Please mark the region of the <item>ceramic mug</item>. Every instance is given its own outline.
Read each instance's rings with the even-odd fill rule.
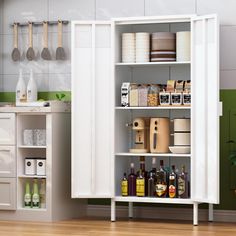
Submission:
[[[191,130],[191,122],[189,118],[183,118],[179,119],[180,118],[176,119],[174,119],[170,121],[174,122],[174,132],[190,132]]]
[[[174,136],[174,146],[190,146],[191,142],[191,134],[189,133],[175,133],[173,134]]]

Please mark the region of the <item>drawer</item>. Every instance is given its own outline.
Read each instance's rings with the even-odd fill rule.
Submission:
[[[15,132],[15,114],[13,113],[1,113],[0,116],[0,145],[15,145],[15,141],[16,137]]]
[[[0,178],[0,210],[16,210],[16,178]]]
[[[16,177],[16,156],[15,147],[13,146],[0,146],[0,177]]]

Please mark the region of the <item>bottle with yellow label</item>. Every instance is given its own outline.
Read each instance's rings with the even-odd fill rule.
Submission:
[[[125,172],[122,180],[121,183],[121,192],[122,196],[128,196],[128,181],[126,175],[126,174]]]
[[[143,197],[145,196],[145,180],[144,175],[141,169],[140,168],[139,174],[136,180],[136,196]]]

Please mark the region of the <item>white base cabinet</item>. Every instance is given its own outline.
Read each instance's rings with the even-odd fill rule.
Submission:
[[[70,195],[71,190],[70,183],[70,162],[71,164],[70,155],[71,151],[70,142],[70,127],[71,119],[70,108],[67,104],[61,103],[52,103],[50,107],[35,108],[27,107],[20,107],[0,108],[0,127],[4,131],[0,132],[0,163],[1,161],[0,174],[0,220],[16,220],[39,221],[54,221],[73,218],[81,216],[85,214],[85,201],[72,201]],[[26,208],[24,204],[24,199],[26,183],[30,183],[30,192],[33,192],[33,182],[37,180],[39,192],[43,182],[45,182],[45,195],[39,195],[45,199],[39,208]],[[32,159],[31,165],[36,165],[36,159],[45,158],[46,172],[44,176],[36,172],[36,166],[30,175],[25,172],[25,159],[28,158]],[[24,142],[24,130],[34,130],[34,135],[28,139],[39,140],[38,144],[31,141],[32,145]],[[5,141],[1,143],[3,133],[9,139],[7,146]],[[13,132],[14,139],[10,139],[11,135],[6,132]],[[46,130],[45,135],[40,130]],[[2,119],[5,123],[1,123]]]
[[[194,209],[193,219],[194,225],[198,225],[198,205],[202,203],[210,203],[209,217],[212,219],[213,204],[219,204],[219,106],[219,29],[217,15],[202,16],[190,15],[177,15],[179,16],[142,17],[114,19],[106,22],[94,21],[78,21],[72,22],[72,198],[111,198],[111,220],[115,221],[115,202],[126,202],[129,206],[129,217],[133,215],[132,209],[135,202],[152,203],[185,204],[192,204]],[[156,156],[158,164],[161,158],[167,166],[175,165],[180,169],[181,165],[185,164],[190,180],[190,197],[186,199],[175,198],[139,197],[122,197],[120,183],[124,172],[129,173],[130,163],[134,162],[137,171],[139,164],[139,156],[145,156],[146,162],[146,169],[151,169],[151,158]],[[126,123],[132,123],[133,119],[139,117],[167,117],[171,119],[180,118],[191,118],[191,154],[184,154],[160,153],[156,154],[150,153],[145,154],[129,153],[129,150],[132,146],[132,131],[126,127]],[[164,32],[191,31],[191,61],[166,62],[122,63],[121,34],[129,32]],[[122,83],[127,82],[141,84],[166,84],[168,80],[191,80],[191,106],[187,107],[160,107],[121,107],[121,97],[120,92]]]

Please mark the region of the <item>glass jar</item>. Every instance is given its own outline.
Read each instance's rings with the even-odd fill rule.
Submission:
[[[153,84],[151,84],[150,86],[149,84],[148,91],[148,106],[152,107],[153,106],[158,106],[158,94],[159,90],[157,85]]]
[[[141,107],[146,107],[147,105],[147,103],[148,89],[147,85],[144,84],[140,85],[138,87],[139,105]]]
[[[138,91],[138,85],[136,84],[131,84],[130,93],[130,107],[134,107],[138,106],[138,98],[139,100]]]

